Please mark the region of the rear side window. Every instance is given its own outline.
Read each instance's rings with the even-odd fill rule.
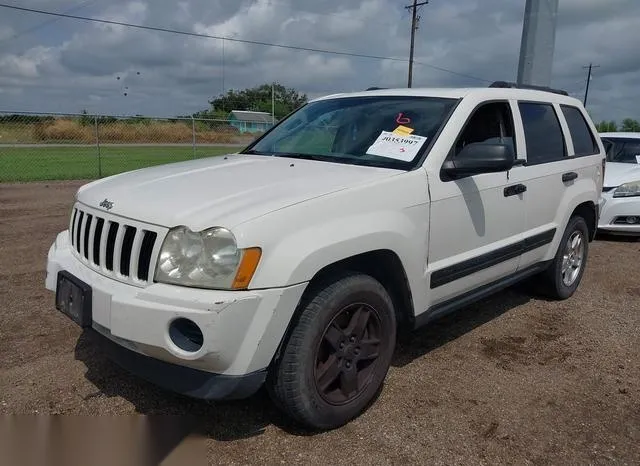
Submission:
[[[534,165],[562,160],[566,155],[566,148],[564,138],[560,124],[554,108],[551,104],[537,103],[529,103],[521,102],[519,107],[523,122],[527,151],[527,165]]]
[[[593,155],[598,153],[598,147],[595,140],[581,111],[575,107],[565,106],[561,106],[565,118],[569,128],[575,151],[575,155],[580,156]]]

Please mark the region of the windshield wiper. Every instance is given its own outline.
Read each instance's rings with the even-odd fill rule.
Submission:
[[[308,154],[295,153],[285,152],[271,152],[259,151],[252,149],[244,152],[244,154],[253,155],[260,155],[277,157],[290,158],[310,160],[321,161],[330,161],[330,158]]]
[[[243,152],[242,152],[243,154],[254,155],[274,155],[273,153],[261,151],[258,151],[254,149],[250,149]]]
[[[279,152],[272,155],[279,157],[299,159],[319,161],[334,161],[333,158],[309,154],[293,153],[285,153]]]
[[[244,154],[269,156],[287,158],[309,160],[327,162],[349,165],[367,166],[372,167],[398,169],[403,169],[402,162],[391,160],[382,161],[367,159],[362,159],[355,157],[336,157],[301,153],[279,152],[267,152],[250,149],[252,150],[245,151]]]

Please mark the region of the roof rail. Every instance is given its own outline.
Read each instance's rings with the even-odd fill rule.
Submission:
[[[378,87],[370,87],[366,89],[366,91],[383,90],[388,88]]]
[[[527,89],[543,91],[549,92],[566,96],[569,96],[568,92],[563,90],[550,88],[551,87],[540,86],[524,84],[519,84],[511,82],[501,81],[495,81],[488,87],[493,88],[508,88]]]

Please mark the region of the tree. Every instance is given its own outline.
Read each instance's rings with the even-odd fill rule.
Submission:
[[[257,87],[241,90],[230,90],[224,95],[220,95],[208,102],[212,107],[204,112],[199,112],[200,117],[206,112],[209,117],[215,116],[226,118],[229,112],[233,110],[258,111],[271,113],[272,109],[272,84],[263,84]],[[292,88],[287,88],[277,83],[273,83],[273,87],[275,99],[275,116],[279,119],[308,102],[306,94],[301,94],[296,90]]]
[[[623,120],[622,124],[621,131],[626,132],[640,132],[640,121],[639,123],[636,119],[627,118]]]
[[[610,132],[614,132],[618,131],[618,127],[616,122],[614,121],[602,121],[596,125],[596,127],[599,133]]]

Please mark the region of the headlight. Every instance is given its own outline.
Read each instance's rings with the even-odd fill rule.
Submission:
[[[155,275],[155,281],[163,283],[211,289],[242,289],[247,287],[254,273],[260,258],[260,249],[256,248],[243,250],[237,248],[235,237],[229,230],[217,227],[200,232],[194,232],[183,226],[170,230],[165,239],[161,248]]]
[[[615,190],[613,196],[614,198],[629,197],[640,196],[640,180],[621,185]]]

